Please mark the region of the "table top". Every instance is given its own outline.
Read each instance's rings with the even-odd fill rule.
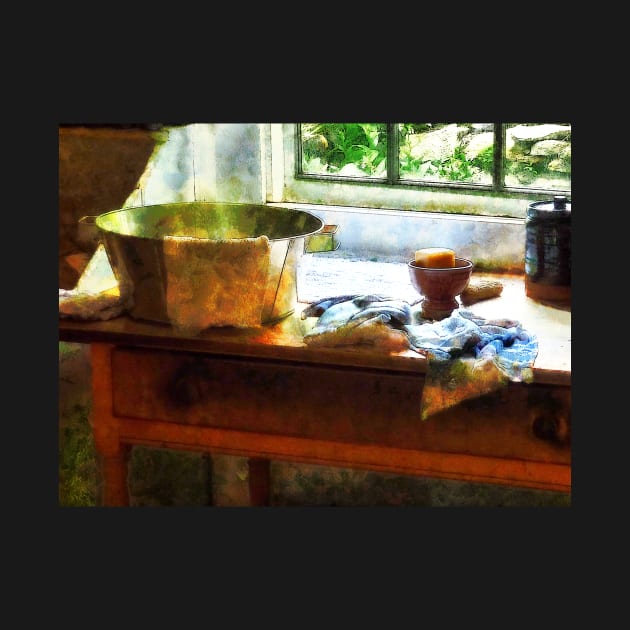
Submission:
[[[301,319],[301,313],[308,303],[298,302],[293,314],[274,324],[245,329],[227,327],[206,329],[197,335],[187,335],[177,331],[169,325],[135,320],[125,315],[105,321],[83,321],[68,319],[59,319],[59,341],[82,343],[103,343],[256,358],[369,368],[385,369],[397,372],[425,373],[427,365],[425,357],[411,350],[400,352],[387,352],[365,346],[355,346],[341,349],[333,348],[309,347],[302,339],[315,323],[315,318]],[[571,386],[571,310],[543,304],[526,297],[523,276],[499,274],[478,274],[483,277],[500,280],[504,287],[500,296],[475,303],[465,309],[483,318],[507,318],[519,320],[525,329],[537,336],[539,349],[533,368],[534,383]]]

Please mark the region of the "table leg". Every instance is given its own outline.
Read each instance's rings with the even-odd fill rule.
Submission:
[[[263,507],[269,505],[270,491],[270,460],[261,458],[248,458],[249,480],[250,505],[256,507]]]
[[[91,348],[92,390],[93,399],[90,420],[94,437],[94,441],[101,467],[102,486],[101,495],[101,501],[104,506],[129,506],[129,494],[127,482],[128,470],[128,462],[132,446],[120,442],[118,419],[113,415],[111,354],[113,346],[108,344],[92,343]]]
[[[115,455],[101,456],[100,459],[103,484],[102,493],[102,505],[114,507],[129,507],[128,472],[128,463],[131,451],[131,445],[121,445],[119,453]]]

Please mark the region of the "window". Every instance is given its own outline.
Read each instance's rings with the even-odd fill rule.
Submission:
[[[571,123],[429,123],[303,123],[284,125],[285,155],[283,198],[275,201],[334,204],[373,208],[382,208],[524,218],[527,203],[558,194],[571,195]]]

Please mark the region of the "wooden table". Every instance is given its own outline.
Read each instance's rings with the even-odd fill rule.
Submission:
[[[299,318],[303,305],[298,304],[295,314],[272,326],[255,329],[214,328],[193,337],[176,334],[170,326],[132,320],[127,315],[103,322],[59,321],[59,340],[91,345],[93,404],[91,423],[103,473],[103,505],[128,506],[127,463],[133,445],[245,456],[249,460],[251,505],[269,504],[269,461],[276,460],[571,492],[570,414],[571,410],[571,312],[540,304],[526,297],[521,276],[500,276],[505,286],[502,296],[468,307],[479,316],[516,318],[539,339],[539,353],[534,366],[534,383],[510,383],[505,390],[461,403],[424,421],[420,420],[420,403],[427,361],[416,352],[385,353],[367,349],[318,349],[306,347],[302,337],[315,320]]]

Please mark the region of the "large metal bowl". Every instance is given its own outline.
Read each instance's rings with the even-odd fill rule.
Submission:
[[[95,222],[113,270],[121,286],[132,293],[132,304],[129,313],[134,318],[159,322],[170,323],[167,311],[167,291],[163,249],[165,236],[181,236],[207,240],[209,244],[216,240],[256,238],[265,235],[270,241],[270,262],[261,313],[261,324],[277,321],[293,312],[297,302],[297,263],[304,251],[305,238],[321,231],[325,223],[310,212],[253,204],[196,202],[184,202],[118,209],[98,216]]]

